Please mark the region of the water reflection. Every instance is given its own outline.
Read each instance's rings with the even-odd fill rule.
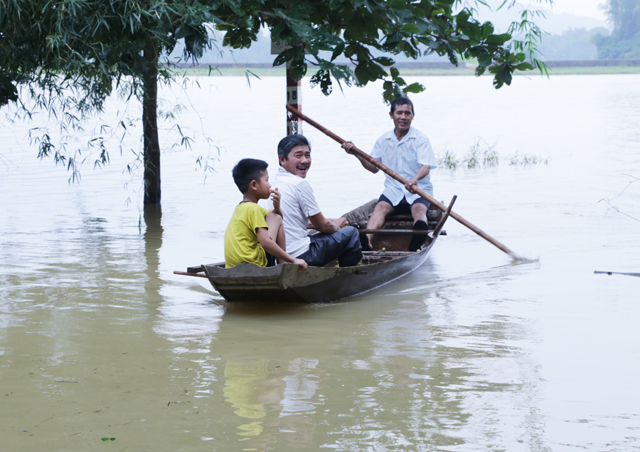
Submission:
[[[288,448],[296,449],[311,444],[316,421],[313,416],[316,407],[324,402],[313,402],[318,388],[319,380],[315,370],[319,361],[311,359],[295,358],[283,370],[281,364],[275,365],[272,360],[226,361],[224,373],[224,399],[231,404],[235,414],[244,421],[237,426],[239,441],[251,441],[243,446],[243,450],[266,450],[277,441],[277,433],[289,433],[279,441],[285,441]]]
[[[162,210],[161,205],[148,205],[144,207],[144,220],[146,227],[144,234],[145,252],[145,257],[147,265],[146,273],[147,277],[145,284],[145,291],[150,301],[158,302],[161,283],[159,276],[159,255],[162,244],[163,235],[162,218]]]
[[[530,325],[516,317],[496,314],[490,309],[480,317],[470,318],[435,290],[420,294],[406,294],[400,299],[389,289],[387,298],[383,290],[380,301],[371,299],[320,307],[306,307],[283,312],[274,317],[255,315],[237,316],[229,308],[215,339],[224,345],[224,397],[236,418],[235,433],[244,450],[267,450],[274,447],[303,449],[314,446],[344,451],[377,450],[430,450],[442,447],[461,447],[481,443],[501,447],[506,431],[523,441],[545,448],[544,419],[537,404],[540,396],[538,368],[523,344],[531,337]]]
[[[262,418],[266,416],[266,412],[260,392],[260,385],[268,376],[268,360],[257,360],[249,362],[238,362],[228,361],[225,366],[224,375],[225,379],[224,392],[225,399],[230,403],[234,409],[234,413],[243,418],[253,420]],[[249,424],[244,424],[237,427],[244,432],[238,434],[244,436],[257,436],[264,430],[260,422],[253,422]]]

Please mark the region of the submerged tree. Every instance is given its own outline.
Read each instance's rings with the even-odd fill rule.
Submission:
[[[197,1],[78,0],[74,1],[0,0],[0,105],[18,100],[17,90],[20,85],[27,86],[38,107],[54,112],[63,122],[65,117],[74,125],[86,114],[103,110],[105,100],[116,87],[128,92],[128,97],[137,96],[143,104],[143,128],[145,203],[160,203],[160,152],[157,124],[157,78],[171,79],[172,73],[159,66],[159,55],[172,50],[178,39],[185,39],[185,57],[198,58],[210,42],[205,24],[213,20],[209,6]],[[46,135],[40,142],[39,156],[46,156],[54,152],[56,162],[66,162],[69,168],[76,164],[72,159],[57,150]],[[102,160],[106,161],[106,151],[103,147]]]
[[[223,45],[233,48],[249,48],[263,27],[269,28],[273,39],[287,42],[292,47],[276,57],[273,65],[290,64],[294,78],[301,79],[312,66],[311,86],[319,86],[325,95],[331,94],[333,82],[363,86],[370,82],[384,80],[384,100],[425,89],[419,84],[407,85],[394,65],[393,55],[402,53],[413,58],[432,53],[447,56],[455,65],[460,58],[477,60],[476,75],[492,72],[496,89],[510,84],[515,71],[544,67],[535,59],[535,47],[541,31],[530,21],[530,11],[523,10],[522,20],[503,33],[497,33],[490,22],[481,23],[473,17],[484,1],[438,0],[331,0],[325,1],[253,0],[0,0],[0,106],[10,102],[20,102],[17,89],[24,85],[39,106],[51,112],[61,111],[74,123],[90,112],[102,111],[105,99],[117,88],[141,99],[143,110],[145,204],[160,203],[160,153],[157,123],[157,79],[172,80],[172,72],[160,64],[160,55],[171,52],[180,38],[185,40],[184,57],[196,61],[210,44],[207,27],[213,26],[224,32]],[[39,156],[54,155],[56,162],[75,163],[45,138],[40,143]],[[346,57],[353,65],[335,63],[340,56]],[[376,49],[389,56],[373,56],[370,49]],[[515,0],[506,0],[502,6],[516,7]],[[103,164],[108,157],[103,147],[101,157]],[[523,38],[512,39],[516,33]]]
[[[598,35],[594,36],[593,41],[598,49],[598,58],[640,58],[640,0],[607,0],[603,8],[614,28],[610,36]]]

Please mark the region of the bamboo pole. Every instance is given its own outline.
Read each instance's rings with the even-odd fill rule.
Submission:
[[[450,216],[460,223],[468,228],[516,260],[527,260],[508,248],[508,247],[486,233],[455,212],[451,211]],[[401,176],[380,162],[354,146],[351,150],[352,153],[372,164],[396,180],[405,185],[409,183],[407,179]],[[341,144],[345,143],[346,141],[306,116],[290,105],[287,105],[287,110],[292,114],[297,116],[314,127]],[[411,188],[413,188],[416,193],[442,211],[446,213],[447,207],[425,192],[416,185]]]

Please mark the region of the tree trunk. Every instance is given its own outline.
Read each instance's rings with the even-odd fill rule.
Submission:
[[[144,186],[145,192],[144,201],[144,205],[160,204],[161,198],[161,179],[160,152],[157,121],[157,106],[158,48],[156,42],[148,41],[144,50],[144,57],[147,62],[148,67],[143,79],[144,92],[143,105],[144,162]]]
[[[147,277],[144,284],[146,296],[148,297],[148,301],[155,303],[159,302],[159,291],[162,283],[159,277],[159,254],[162,247],[163,235],[163,230],[161,218],[162,216],[161,204],[148,204],[144,206],[144,221],[146,225],[146,229],[144,235],[145,255],[147,267],[145,271]]]

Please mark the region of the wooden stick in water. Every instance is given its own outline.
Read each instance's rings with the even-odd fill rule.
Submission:
[[[630,273],[620,272],[602,271],[594,271],[594,274],[599,274],[616,275],[620,275],[631,276],[640,277],[640,273]]]
[[[497,247],[515,260],[527,260],[508,248],[508,247],[492,237],[456,213],[451,210],[450,215],[454,219]],[[378,161],[354,146],[351,150],[352,153],[357,155],[370,163],[404,185],[408,184],[409,181]],[[290,105],[285,106],[289,112],[297,116],[341,144],[347,141],[340,137],[309,118]],[[416,185],[412,186],[416,193],[442,211],[446,213],[447,207],[425,192]]]

